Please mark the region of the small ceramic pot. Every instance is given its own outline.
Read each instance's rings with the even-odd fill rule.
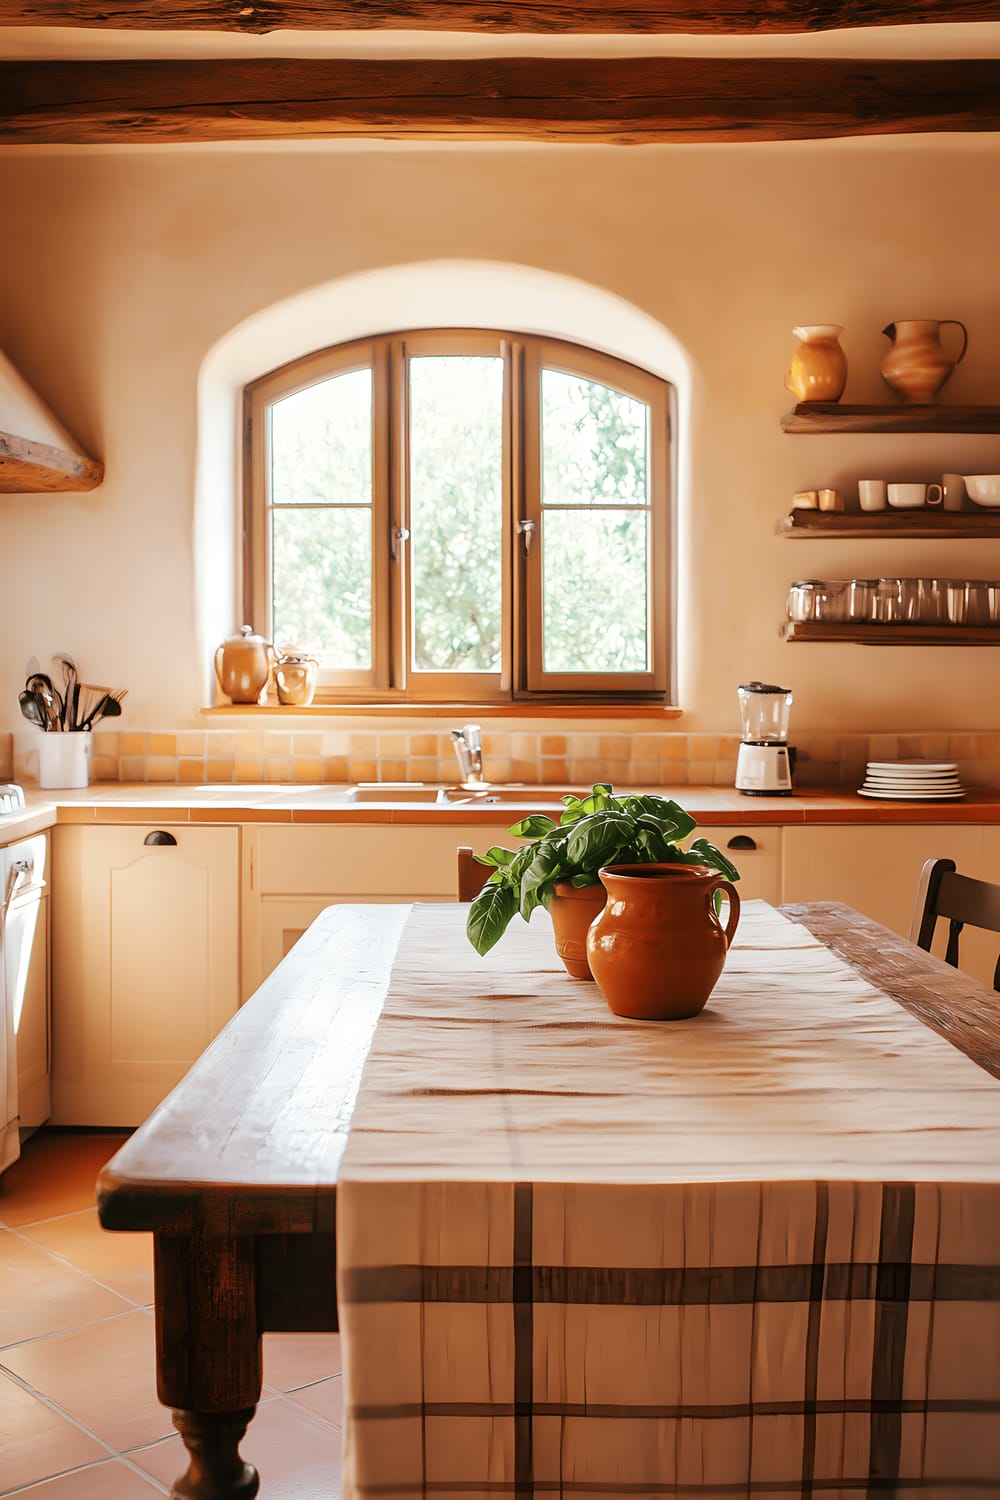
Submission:
[[[724,968],[727,952],[739,921],[740,898],[733,885],[708,866],[677,864],[632,864],[601,869],[600,878],[608,893],[607,905],[590,927],[586,947],[592,973],[614,1014],[642,1020],[677,1020],[695,1016],[703,1009]],[[721,889],[729,897],[729,917],[725,929],[716,914],[713,897]]]
[[[317,659],[306,654],[284,651],[278,655],[275,667],[275,680],[279,704],[287,706],[307,706],[312,703],[316,688],[319,668]]]
[[[251,626],[243,625],[237,635],[229,638],[217,648],[214,659],[217,678],[224,693],[235,704],[257,704],[268,682],[274,649],[270,642],[254,633]]]
[[[567,882],[559,882],[554,887],[549,909],[552,922],[557,953],[571,977],[590,980],[592,976],[587,954],[587,934],[591,923],[604,908],[607,898],[605,887],[601,884],[584,887],[576,887]]]

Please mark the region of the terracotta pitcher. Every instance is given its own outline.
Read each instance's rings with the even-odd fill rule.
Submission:
[[[614,1014],[643,1020],[676,1020],[699,1014],[721,974],[739,920],[740,898],[733,885],[708,866],[677,864],[633,864],[602,868],[599,876],[608,893],[607,906],[590,927],[586,945],[592,973]],[[715,911],[714,894],[721,889],[729,898],[728,922],[724,929]]]
[[[793,334],[802,341],[793,357],[784,381],[786,389],[796,396],[798,401],[833,402],[839,399],[845,387],[847,374],[847,361],[838,337],[843,328],[839,325],[804,325],[793,328]]]
[[[892,342],[892,346],[881,362],[882,377],[887,386],[909,404],[924,404],[930,402],[949,377],[966,352],[968,337],[966,327],[957,320],[911,320],[890,323],[882,331]],[[958,327],[962,334],[962,346],[956,358],[947,355],[940,341],[940,329],[948,325]]]

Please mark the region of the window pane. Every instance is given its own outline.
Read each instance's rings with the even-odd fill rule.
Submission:
[[[271,438],[271,500],[273,504],[371,504],[372,479],[372,371],[365,369],[330,378],[274,403],[270,408]]]
[[[273,629],[275,643],[311,645],[326,668],[367,669],[371,666],[372,551],[370,510],[325,508],[304,510],[276,509],[272,511],[272,573]]]
[[[542,432],[543,502],[547,504],[645,503],[647,499],[648,406],[600,383],[551,370],[542,370]]]
[[[542,545],[544,638],[542,663],[546,672],[632,672],[649,670],[648,641],[649,595],[648,562],[649,512],[597,512],[548,510],[544,515]]]
[[[501,571],[503,442],[502,403],[503,361],[495,356],[413,357],[409,362],[410,482],[412,669],[418,671],[498,671],[501,659],[502,633]]]

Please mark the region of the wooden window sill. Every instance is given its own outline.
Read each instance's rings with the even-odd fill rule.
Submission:
[[[574,719],[620,719],[677,720],[684,711],[679,707],[654,703],[572,704],[533,702],[528,703],[443,705],[407,703],[317,703],[300,707],[276,705],[245,705],[223,704],[202,708],[199,712],[202,717],[277,719],[296,717],[309,719],[358,717],[377,718],[441,719],[451,723],[459,716],[475,715],[479,719],[497,718]]]

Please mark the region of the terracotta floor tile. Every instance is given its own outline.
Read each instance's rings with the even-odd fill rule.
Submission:
[[[28,1485],[45,1477],[107,1456],[107,1449],[0,1372],[0,1483],[4,1490]]]
[[[241,1446],[242,1457],[256,1467],[261,1476],[261,1496],[271,1500],[336,1500],[340,1495],[341,1443],[337,1433],[287,1401],[275,1400],[259,1409]],[[178,1436],[154,1446],[128,1453],[130,1460],[168,1486],[185,1470],[188,1459]]]
[[[131,1304],[79,1271],[54,1259],[45,1250],[7,1229],[0,1231],[0,1348],[29,1339],[39,1338],[127,1311]]]
[[[265,1334],[263,1339],[264,1373],[263,1377],[266,1384],[280,1391],[289,1391],[341,1373],[340,1334]]]
[[[141,1304],[151,1304],[153,1299],[152,1234],[112,1232],[102,1230],[94,1207],[86,1210],[27,1227],[22,1232],[35,1243],[54,1253],[123,1296]]]
[[[10,1500],[150,1500],[165,1493],[164,1489],[153,1481],[142,1477],[116,1459],[84,1470],[79,1469],[71,1473],[17,1490]]]
[[[159,1404],[155,1391],[154,1328],[152,1315],[138,1309],[89,1327],[6,1350],[0,1357],[1,1363],[119,1451],[155,1440],[173,1431],[169,1412]]]
[[[286,1399],[304,1407],[316,1415],[340,1428],[343,1427],[343,1379],[339,1375],[293,1391]]]
[[[127,1137],[123,1132],[75,1135],[41,1130],[26,1142],[19,1160],[5,1172],[0,1182],[0,1225],[20,1226],[37,1220],[93,1207],[95,1200],[94,1184],[99,1170]]]

